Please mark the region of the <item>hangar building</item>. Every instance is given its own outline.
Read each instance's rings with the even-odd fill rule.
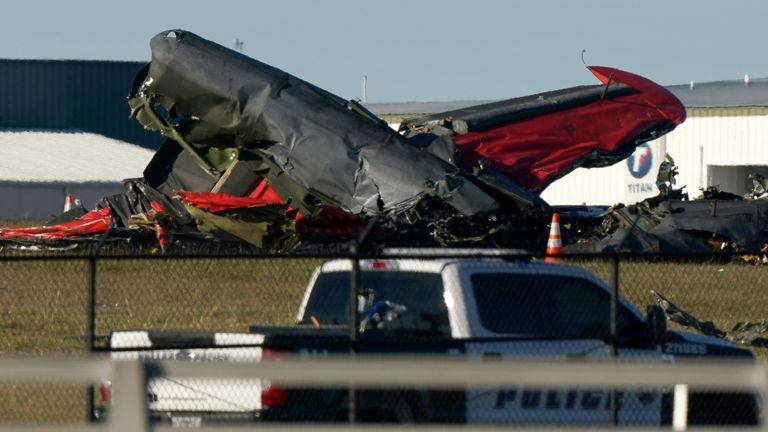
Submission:
[[[550,185],[541,196],[550,203],[558,205],[571,204],[608,205],[639,202],[658,193],[655,183],[659,165],[668,153],[679,168],[676,187],[684,186],[692,199],[700,195],[700,190],[712,186],[718,186],[721,190],[742,195],[751,190],[751,181],[746,177],[751,173],[758,173],[768,178],[768,79],[751,79],[746,76],[741,80],[723,81],[667,86],[687,107],[688,119],[672,132],[657,140],[641,145],[630,158],[611,167],[591,169],[578,169]],[[466,101],[462,102],[368,104],[371,110],[391,124],[399,123],[402,119],[459,108],[489,101]]]
[[[135,74],[144,63],[135,62],[61,60],[0,60],[0,204],[0,219],[47,219],[62,212],[66,194],[80,199],[87,208],[93,208],[99,198],[125,191],[121,181],[126,178],[139,177],[161,140],[158,134],[146,131],[134,120],[129,118],[129,108],[126,99]]]
[[[76,131],[0,130],[0,215],[0,219],[36,219],[45,220],[62,213],[66,195],[80,200],[87,209],[91,209],[103,197],[125,192],[122,179],[139,177],[155,151],[93,133]]]

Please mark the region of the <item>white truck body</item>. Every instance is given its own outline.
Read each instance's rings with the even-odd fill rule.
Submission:
[[[446,310],[447,323],[437,325],[451,340],[460,341],[460,347],[447,349],[446,354],[483,358],[606,359],[612,355],[607,330],[610,290],[604,282],[585,270],[564,265],[525,261],[506,262],[498,259],[450,259],[439,260],[393,259],[360,261],[364,279],[376,275],[408,278],[412,275],[440,277],[439,308]],[[468,388],[465,393],[464,422],[476,424],[521,424],[608,425],[610,393],[607,389],[544,389],[499,387],[495,388]],[[249,413],[258,418],[261,408],[260,393],[270,385],[260,380],[175,380],[171,378],[157,378],[150,382],[150,410],[163,413],[170,418],[187,416],[191,413]],[[271,335],[255,333],[232,333],[219,335],[216,347],[149,350],[154,344],[150,337],[141,344],[135,332],[116,332],[111,335],[110,348],[127,351],[112,352],[112,359],[140,358],[221,361],[259,361],[262,355],[261,346]],[[344,325],[351,267],[350,260],[333,260],[316,269],[307,287],[296,317],[299,326],[334,324]],[[664,343],[624,343],[617,349],[620,357],[648,361],[673,361],[676,354],[707,356],[744,355],[743,351],[723,341],[712,338],[670,332],[670,339]],[[624,389],[618,393],[618,424],[657,425],[663,422],[663,389]],[[619,330],[632,337],[648,333],[645,318],[633,304],[619,298]],[[530,334],[504,330],[507,324],[540,329]],[[315,294],[327,300],[320,301],[337,312],[316,310]],[[543,327],[560,326],[566,333],[559,338]],[[335,276],[345,276],[346,284],[339,279],[329,285],[323,281]],[[510,308],[538,296],[542,297],[522,308]],[[383,291],[400,289],[397,282],[390,282]],[[404,318],[402,322],[393,321],[393,325],[409,326],[411,322]],[[329,292],[339,296],[339,300],[327,301]],[[505,307],[491,315],[488,310],[496,306]],[[584,328],[584,334],[567,332]],[[408,304],[417,313],[420,305]],[[513,297],[524,290],[527,297]],[[568,307],[582,304],[570,313]],[[596,334],[589,332],[597,325]]]
[[[434,273],[441,275],[444,288],[444,299],[448,313],[451,335],[454,339],[501,338],[520,335],[493,332],[482,325],[478,305],[472,290],[472,276],[480,274],[506,275],[512,279],[525,274],[530,276],[554,275],[588,281],[591,286],[609,296],[608,287],[597,277],[583,269],[562,265],[528,261],[508,262],[493,259],[477,260],[405,260],[362,261],[361,271]],[[610,392],[606,390],[562,390],[514,389],[500,387],[467,390],[466,421],[475,424],[503,424],[514,423],[537,424],[608,424],[610,417]],[[472,357],[529,358],[533,356],[552,360],[574,358],[609,359],[611,348],[605,340],[589,339],[569,339],[540,341],[466,342],[465,354]],[[620,392],[621,408],[618,413],[618,423],[659,425],[661,421],[661,391],[657,390],[642,392]],[[619,356],[626,358],[642,358],[648,361],[670,361],[672,357],[666,356],[658,347],[650,350],[620,349]],[[347,260],[339,260],[325,264],[315,272],[309,287],[313,287],[319,275],[330,272],[349,272],[352,264]],[[645,319],[633,304],[620,297],[621,307],[639,321]],[[307,289],[297,316],[298,323],[304,316],[312,289]]]
[[[225,379],[156,377],[149,380],[147,392],[148,396],[148,408],[151,412],[162,413],[170,420],[178,424],[193,425],[198,423],[197,416],[214,413],[223,415],[256,414],[261,411],[261,394],[263,387],[263,379]],[[110,358],[116,360],[166,360],[220,362],[224,368],[228,362],[258,362],[262,356],[261,344],[264,339],[262,335],[242,333],[215,333],[211,335],[211,341],[217,348],[194,348],[152,349],[157,342],[152,340],[151,333],[144,331],[113,332],[110,338]],[[243,345],[254,345],[249,347]]]

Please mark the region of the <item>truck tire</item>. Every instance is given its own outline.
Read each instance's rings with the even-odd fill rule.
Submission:
[[[748,393],[703,392],[691,393],[689,404],[688,424],[693,426],[704,425],[746,425],[753,426],[759,424],[759,409],[755,395]]]
[[[754,426],[759,424],[760,411],[755,395],[748,393],[702,392],[695,392],[690,394],[689,399],[688,426]],[[673,403],[671,392],[663,395],[662,404],[662,425],[672,425]]]

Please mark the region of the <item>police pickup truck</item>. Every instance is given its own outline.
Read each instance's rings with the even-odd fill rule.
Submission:
[[[361,261],[361,283],[357,301],[359,336],[354,350],[367,354],[441,354],[489,358],[605,359],[612,354],[610,328],[611,292],[604,282],[586,270],[565,265],[538,262],[456,258],[435,260],[391,259]],[[349,352],[349,309],[351,263],[347,260],[332,260],[315,269],[297,313],[297,327],[252,327],[248,334],[195,335],[160,332],[114,332],[109,345],[121,351],[112,353],[115,358],[154,358],[205,359],[217,361],[251,361],[288,352],[310,355]],[[566,425],[608,425],[611,417],[610,392],[604,389],[469,388],[450,391],[412,388],[397,390],[358,390],[355,400],[357,420],[368,421],[425,422],[456,422],[477,424]],[[350,394],[346,389],[289,389],[265,382],[182,381],[159,377],[149,383],[150,410],[159,417],[195,424],[232,414],[267,421],[346,421]],[[720,339],[668,330],[651,305],[648,318],[624,298],[618,298],[617,344],[619,357],[644,361],[671,361],[683,357],[751,357],[751,353]],[[689,424],[757,424],[759,411],[756,396],[746,393],[694,393],[690,395]],[[671,420],[670,388],[623,389],[617,393],[617,419],[620,425],[667,425]]]

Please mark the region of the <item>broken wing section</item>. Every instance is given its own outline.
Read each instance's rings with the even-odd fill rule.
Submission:
[[[441,128],[452,134],[464,169],[483,164],[504,175],[516,184],[539,193],[550,184],[578,167],[598,167],[610,165],[626,158],[640,143],[657,138],[672,130],[686,119],[685,109],[680,101],[666,89],[640,76],[613,68],[594,66],[588,68],[604,84],[595,86],[583,86],[486,104],[433,115],[404,123],[400,129],[411,135]]]
[[[244,161],[244,154],[249,155],[243,180],[250,178],[254,182],[241,181],[242,189],[227,192],[241,196],[262,177],[286,201],[306,214],[316,213],[323,206],[340,208],[351,213],[367,216],[409,208],[425,196],[435,196],[450,204],[461,214],[471,215],[496,209],[500,204],[451,163],[415,146],[359,107],[280,70],[184,31],[176,30],[161,33],[151,40],[152,61],[137,77],[130,95],[133,114],[145,127],[159,131],[169,138],[145,174],[151,186],[163,192],[180,189],[207,193],[231,181],[225,176],[231,161]]]
[[[109,229],[112,223],[112,218],[108,209],[101,209],[92,210],[77,218],[75,220],[53,224],[26,228],[4,228],[0,229],[0,239],[4,239],[24,241],[48,241],[66,238],[75,238],[94,235],[105,231]]]

